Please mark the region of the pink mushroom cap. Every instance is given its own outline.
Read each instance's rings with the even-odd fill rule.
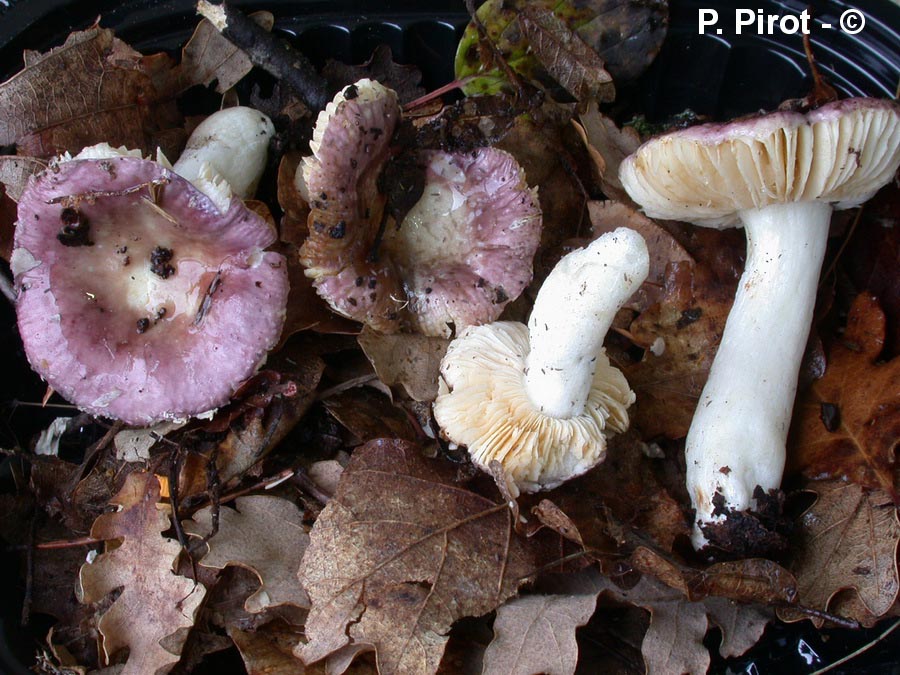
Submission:
[[[536,189],[528,186],[524,171],[511,154],[488,146],[454,154],[438,150],[417,152],[413,161],[424,175],[422,195],[399,223],[385,214],[386,196],[380,192],[379,177],[393,154],[403,151],[390,145],[402,113],[395,93],[377,82],[362,80],[339,94],[319,116],[311,146],[313,153],[300,167],[298,185],[304,186],[310,200],[309,235],[301,250],[301,259],[319,294],[335,311],[388,333],[407,328],[432,336],[448,337],[468,326],[494,322],[509,302],[517,298],[532,279],[532,261],[540,241],[542,218]]]
[[[276,240],[273,228],[235,197],[224,214],[190,183],[158,163],[133,157],[62,162],[31,179],[19,202],[13,256],[19,329],[31,366],[62,396],[89,413],[140,425],[201,414],[226,403],[240,383],[253,374],[279,338],[284,319],[288,290],[286,263],[280,254],[262,250]]]

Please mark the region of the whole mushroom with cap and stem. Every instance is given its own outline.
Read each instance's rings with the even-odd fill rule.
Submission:
[[[517,322],[502,321],[468,328],[452,341],[442,362],[438,396],[432,409],[443,434],[454,443],[466,446],[474,464],[490,472],[492,463],[498,461],[511,495],[552,488],[589,470],[606,457],[606,433],[626,431],[629,423],[627,409],[636,399],[621,371],[611,365],[602,344],[615,315],[648,275],[649,257],[644,239],[632,230],[620,228],[561,258],[540,288],[527,326]]]
[[[900,108],[893,102],[861,98],[830,103],[806,113],[782,111],[727,123],[697,126],[649,140],[620,165],[620,179],[629,194],[650,217],[682,220],[699,225],[720,228],[744,226],[747,238],[746,265],[709,376],[698,403],[686,441],[687,488],[696,512],[693,542],[698,549],[708,545],[738,553],[781,543],[753,514],[781,483],[789,428],[801,361],[808,338],[832,211],[861,205],[894,176],[900,163]]]
[[[102,144],[88,148],[74,158],[64,157],[30,180],[19,201],[12,264],[18,294],[16,304],[19,331],[31,366],[62,396],[91,414],[143,425],[201,414],[226,403],[240,383],[253,374],[280,335],[289,288],[284,257],[264,249],[275,241],[274,229],[231,192],[249,195],[259,178],[273,128],[267,117],[247,108],[219,112],[198,127],[185,155],[171,170],[164,158],[157,162]],[[244,162],[234,162],[224,148],[242,147]]]
[[[457,154],[430,149],[399,156],[391,143],[402,116],[396,93],[377,82],[365,78],[341,90],[318,117],[310,146],[313,153],[298,167],[295,184],[310,204],[309,235],[300,251],[300,259],[319,294],[337,312],[388,334],[404,328],[430,335],[448,337],[467,326],[490,322],[498,317],[508,303],[518,297],[532,279],[532,260],[540,240],[541,216],[536,190],[528,188],[523,171],[510,154],[488,146]],[[387,201],[387,193],[399,194],[400,207]]]

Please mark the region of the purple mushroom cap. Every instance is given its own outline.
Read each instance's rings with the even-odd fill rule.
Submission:
[[[510,301],[518,297],[532,279],[532,260],[540,241],[542,219],[536,191],[528,188],[523,171],[512,155],[499,149],[484,147],[468,153],[449,153],[434,150],[424,153],[426,171],[424,195],[407,215],[399,227],[388,232],[385,243],[400,272],[408,300],[411,325],[424,334],[451,336],[451,325],[457,330],[494,321]]]
[[[262,250],[276,240],[272,227],[235,197],[224,214],[190,183],[158,163],[133,157],[61,162],[32,179],[20,199],[13,254],[19,329],[31,366],[61,395],[87,412],[137,425],[189,417],[224,405],[241,382],[253,374],[281,334],[288,292],[286,265],[282,255]]]
[[[536,189],[528,188],[523,171],[511,154],[490,147],[452,154],[440,151],[423,152],[416,159],[425,173],[423,194],[399,224],[385,213],[385,197],[379,190],[379,175],[396,150],[390,142],[402,114],[395,93],[377,82],[362,80],[339,93],[319,117],[311,146],[313,153],[300,167],[298,184],[304,186],[310,200],[309,235],[300,251],[301,259],[319,294],[336,311],[386,333],[408,328],[430,335],[448,337],[468,326],[495,321],[508,303],[518,297],[532,279],[532,260],[539,244],[542,219]]]

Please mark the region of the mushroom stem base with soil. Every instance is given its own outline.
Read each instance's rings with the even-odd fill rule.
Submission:
[[[825,202],[778,204],[740,212],[748,242],[746,266],[709,377],[701,395],[686,442],[687,487],[697,515],[692,540],[697,549],[723,538],[723,548],[730,548],[729,514],[758,509],[757,486],[766,494],[779,488],[785,461],[785,446],[797,385],[800,364],[810,330],[818,281],[827,241],[832,207]]]

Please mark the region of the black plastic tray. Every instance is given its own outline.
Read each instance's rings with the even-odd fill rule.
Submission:
[[[784,99],[806,95],[811,83],[800,36],[736,34],[727,23],[738,5],[777,14],[797,14],[811,6],[815,19],[811,40],[821,70],[843,95],[895,96],[900,78],[900,5],[890,0],[862,0],[851,5],[864,13],[867,27],[855,36],[838,30],[840,16],[852,6],[837,0],[809,3],[804,0],[756,0],[742,3],[695,0],[672,0],[669,36],[657,61],[635,86],[635,109],[658,121],[687,108],[721,119],[776,106]],[[397,61],[416,64],[423,71],[425,87],[432,88],[450,81],[456,43],[468,18],[462,0],[273,0],[233,3],[244,10],[267,9],[276,16],[276,29],[319,64],[329,57],[348,62],[363,62],[378,44],[389,44]],[[100,14],[102,25],[114,28],[119,36],[142,51],[169,50],[177,53],[198,23],[193,0],[103,0],[97,3],[59,0],[0,0],[0,77],[9,77],[21,67],[23,49],[46,50],[61,43],[70,31],[86,28]],[[802,674],[812,672],[870,641],[879,631],[831,631],[823,634],[804,624],[770,627],[764,640],[743,658],[713,661],[713,672]],[[8,303],[0,301],[0,401],[39,400],[44,388],[25,363]],[[35,636],[17,627],[20,592],[12,587],[9,574],[0,604],[0,673],[25,673],[37,646]],[[900,630],[893,637],[834,673],[897,673],[900,669]],[[712,6],[719,11],[723,34],[698,35],[698,10]],[[56,414],[36,409],[25,426],[35,431],[46,426]],[[822,29],[821,23],[830,23],[836,28]]]

